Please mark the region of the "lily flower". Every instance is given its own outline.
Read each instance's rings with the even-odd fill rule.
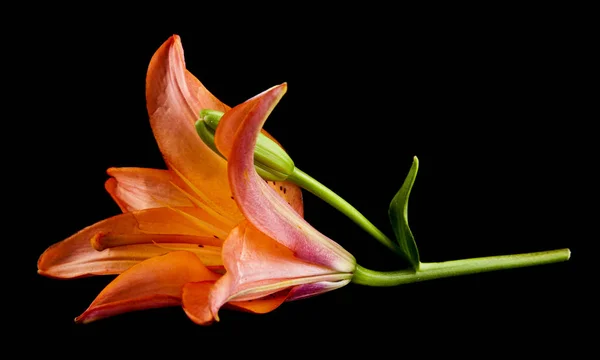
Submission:
[[[228,159],[228,178],[232,193],[244,219],[230,231],[222,246],[221,259],[226,271],[224,275],[209,270],[198,256],[186,251],[176,251],[141,262],[118,276],[104,289],[83,314],[76,318],[77,322],[88,322],[130,311],[181,304],[188,317],[197,324],[208,325],[217,320],[220,307],[257,313],[271,312],[284,302],[314,296],[349,284],[356,266],[355,258],[339,245],[316,230],[282,197],[258,175],[254,167],[253,152],[256,139],[265,120],[286,90],[287,84],[282,84],[267,91],[230,110],[224,117],[223,130],[217,133],[217,144],[225,144],[219,149]]]
[[[231,109],[215,97],[186,69],[180,37],[173,35],[157,50],[149,65],[146,84],[146,97],[151,126],[168,170],[137,168],[110,168],[107,172],[111,177],[104,185],[124,213],[96,223],[49,247],[38,259],[38,273],[45,276],[64,279],[85,277],[95,275],[127,275],[117,277],[98,297],[86,312],[77,321],[85,322],[136,309],[172,305],[180,303],[182,285],[191,281],[216,280],[223,269],[221,246],[229,233],[244,217],[233,198],[228,182],[227,162],[211,150],[197,135],[194,124],[201,109],[210,108],[226,112]],[[295,185],[283,182],[270,182],[269,186],[302,217],[303,211],[301,190]]]
[[[255,171],[253,155],[256,139],[268,115],[286,91],[287,85],[283,84],[266,91],[227,112],[223,119],[223,129],[217,132],[217,144],[221,144],[219,151],[228,158],[228,177],[233,197],[245,219],[230,231],[222,246],[221,257],[226,273],[222,275],[209,270],[199,257],[185,251],[176,251],[141,262],[121,274],[107,286],[76,321],[84,323],[130,311],[181,304],[188,317],[198,324],[207,325],[218,319],[220,307],[257,313],[271,312],[284,302],[306,298],[339,288],[349,283],[356,267],[356,259],[339,245],[316,230]]]

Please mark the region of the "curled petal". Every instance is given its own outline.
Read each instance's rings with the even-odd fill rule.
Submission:
[[[155,245],[162,242],[170,245],[186,243],[195,245],[199,254],[203,251],[198,245],[218,246],[229,230],[198,208],[156,208],[122,214],[103,220],[80,231],[68,238],[49,247],[38,259],[38,273],[46,276],[58,278],[74,278],[94,275],[117,274],[145,259],[171,251],[169,248]],[[162,235],[178,235],[174,237],[167,237]],[[215,263],[211,259],[211,264],[220,265]]]
[[[255,228],[245,220],[232,230],[223,245],[222,255],[225,268],[228,272],[216,282],[209,296],[210,311],[214,318],[218,320],[218,309],[228,302],[255,300],[300,285],[316,282],[346,280],[350,278],[352,274],[340,273],[323,266],[307,262],[296,257],[292,251],[264,234]]]
[[[199,116],[199,111],[204,108],[227,111],[228,107],[219,101],[206,90],[203,85],[186,70],[182,45],[179,36],[173,35],[156,52],[152,58],[148,69],[146,85],[147,106],[154,135],[167,165],[192,184],[202,193],[196,194],[213,209],[237,222],[243,218],[232,199],[230,190],[227,185],[227,176],[226,161],[204,144],[196,132],[194,125]]]
[[[182,292],[182,306],[185,312],[192,321],[200,325],[210,325],[214,320],[208,304],[208,299],[210,291],[215,281],[203,281],[201,282],[191,282],[184,285]]]
[[[227,159],[230,156],[231,150],[236,133],[243,121],[259,104],[261,100],[259,95],[235,107],[224,114],[217,128],[215,136],[215,142],[218,149]],[[302,217],[304,215],[302,194],[299,186],[290,182],[284,181],[266,181],[277,193],[281,197]],[[261,132],[280,146],[282,145],[262,128]]]
[[[143,168],[110,168],[106,171],[111,178],[106,183],[105,187],[109,193],[124,212],[169,206],[176,207],[190,207],[194,206],[192,202],[181,189],[186,187],[180,178],[171,172],[166,170],[151,169]]]
[[[259,104],[261,97],[257,96],[235,107],[224,114],[217,128],[215,136],[215,142],[218,149],[226,158],[229,158],[236,133],[243,121]],[[277,193],[281,197],[302,217],[304,216],[303,207],[303,202],[301,190],[296,184],[284,181],[266,181]],[[275,139],[263,130],[262,132],[275,142],[279,144]]]
[[[188,282],[205,281],[213,281],[219,278],[219,275],[208,270],[194,254],[184,251],[177,251],[161,256],[151,258],[134,266],[117,277],[102,291],[85,312],[75,319],[76,322],[85,323],[131,311],[177,305],[181,304],[181,294],[183,286]]]
[[[214,319],[208,303],[209,295],[214,283],[213,281],[203,281],[199,282],[189,283],[184,286],[182,296],[182,306],[189,318],[197,324],[202,325],[208,325],[212,323]],[[285,290],[259,299],[244,301],[236,301],[230,302],[224,307],[236,310],[260,314],[270,312],[278,307],[288,298],[289,290]]]
[[[326,266],[341,272],[353,272],[356,262],[353,256],[336,243],[319,232],[309,224],[286,202],[282,199],[259,177],[254,168],[254,149],[257,137],[268,116],[285,92],[287,87],[286,83],[272,88],[247,101],[252,105],[247,111],[234,112],[235,108],[229,112],[245,117],[241,120],[233,116],[221,118],[221,123],[229,121],[240,123],[232,145],[228,164],[229,182],[236,201],[245,217],[261,231],[290,249],[300,258],[308,261]],[[243,104],[237,106],[248,106]]]

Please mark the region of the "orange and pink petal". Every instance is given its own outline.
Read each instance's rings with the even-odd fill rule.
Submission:
[[[338,244],[322,234],[310,225],[257,174],[254,168],[254,149],[257,137],[268,115],[274,108],[286,91],[286,83],[272,88],[247,101],[252,105],[247,111],[234,112],[235,108],[230,112],[245,117],[241,120],[234,116],[225,116],[221,121],[227,127],[228,121],[234,122],[238,127],[231,149],[228,165],[229,182],[235,199],[244,216],[257,228],[264,233],[290,249],[301,259],[322,265],[340,272],[353,272],[356,263],[355,258]]]

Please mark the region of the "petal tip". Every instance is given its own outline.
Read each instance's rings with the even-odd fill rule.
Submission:
[[[93,308],[89,308],[86,310],[78,316],[74,318],[74,323],[79,324],[87,324],[100,319],[102,317],[94,316],[94,313]]]
[[[170,49],[175,48],[178,50],[182,50],[182,43],[180,35],[174,34],[172,36],[168,38],[164,45],[168,48]]]
[[[209,294],[215,281],[201,281],[199,282],[191,282],[184,285],[182,291],[182,308],[190,320],[199,325],[211,325],[214,321],[218,321],[218,317],[213,315],[209,307],[208,300]]]

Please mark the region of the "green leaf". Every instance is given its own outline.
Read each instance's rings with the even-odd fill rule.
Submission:
[[[388,213],[393,230],[400,248],[403,254],[415,270],[419,270],[420,262],[419,255],[416,243],[408,224],[408,217],[407,213],[409,196],[415,180],[418,169],[418,158],[415,156],[410,170],[401,188],[391,202]]]

